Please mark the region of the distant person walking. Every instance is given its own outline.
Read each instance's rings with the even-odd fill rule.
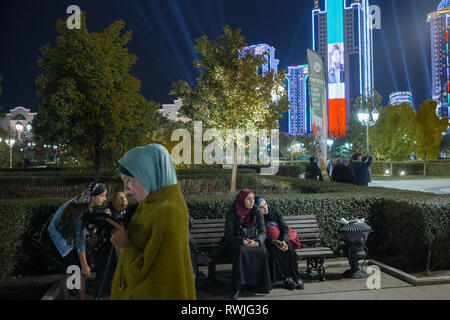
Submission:
[[[317,164],[316,160],[317,159],[313,156],[310,157],[310,162],[307,167],[306,170],[306,176],[305,174],[306,179],[308,179],[324,181],[324,180],[319,167]]]
[[[355,184],[359,186],[368,186],[370,179],[369,167],[371,166],[372,162],[372,156],[368,154],[365,155],[365,160],[363,160],[363,158],[361,154],[354,154],[352,164],[355,175]]]
[[[342,158],[338,158],[332,172],[332,178],[333,182],[345,183],[352,184],[353,180],[351,171],[349,167],[343,164]]]

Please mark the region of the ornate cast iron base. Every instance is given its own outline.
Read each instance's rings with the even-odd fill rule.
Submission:
[[[306,271],[307,275],[311,278],[315,278],[317,276],[314,274],[318,274],[318,277],[320,281],[324,281],[326,280],[324,274],[325,276],[324,258],[308,258],[307,261],[307,267]]]

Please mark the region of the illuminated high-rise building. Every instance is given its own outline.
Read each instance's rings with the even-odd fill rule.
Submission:
[[[275,58],[275,54],[276,50],[275,48],[267,44],[258,44],[256,45],[252,45],[247,47],[243,49],[242,54],[244,56],[249,52],[251,52],[256,55],[260,55],[267,54],[266,59],[267,57],[267,63],[263,64],[261,72],[264,74],[265,73],[269,71],[274,71],[275,75],[278,71],[279,60]]]
[[[399,105],[403,103],[407,103],[411,105],[413,108],[414,110],[413,97],[411,92],[403,91],[401,92],[395,92],[390,95],[390,105]]]
[[[319,52],[324,61],[328,76],[328,118],[330,135],[344,136],[356,98],[364,94],[370,93],[374,86],[373,71],[373,29],[368,0],[315,0],[312,14],[313,34],[313,50]]]
[[[430,38],[430,47],[429,55],[431,59],[432,99],[438,102],[437,110],[436,111],[439,118],[448,117],[449,113],[450,99],[450,73],[449,50],[449,34],[450,12],[450,0],[443,0],[439,5],[436,12],[428,13],[427,21]]]
[[[308,87],[308,65],[301,65],[299,66],[292,66],[288,67],[288,73],[286,76],[287,81],[288,99],[291,108],[285,116],[287,119],[287,127],[283,129],[289,133],[294,135],[301,134],[307,134],[311,133],[312,129]]]

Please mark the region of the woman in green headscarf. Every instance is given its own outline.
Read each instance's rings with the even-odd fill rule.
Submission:
[[[160,145],[153,144],[135,148],[129,151],[119,160],[120,168],[120,175],[124,183],[125,193],[129,194],[139,201],[139,205],[129,224],[127,229],[111,220],[107,219],[115,228],[110,241],[120,249],[119,258],[112,284],[111,299],[188,300],[196,299],[195,286],[189,248],[188,231],[189,220],[187,208],[178,183],[175,170],[170,156],[167,150]]]

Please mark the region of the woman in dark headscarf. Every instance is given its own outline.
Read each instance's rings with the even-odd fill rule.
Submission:
[[[63,276],[60,282],[60,290],[65,300],[69,299],[69,291],[67,285],[67,280],[70,274],[67,273],[70,266],[79,266],[81,270],[81,275],[79,293],[80,299],[86,299],[85,290],[85,278],[90,276],[90,268],[87,261],[86,254],[86,228],[83,220],[85,216],[91,214],[105,203],[107,191],[104,184],[93,182],[86,187],[82,194],[64,203],[56,212],[51,219],[48,227],[48,231],[55,246],[62,258],[63,264]]]
[[[278,208],[274,207],[269,208],[265,199],[257,196],[255,204],[263,214],[267,233],[267,237],[265,242],[269,255],[269,267],[272,282],[283,281],[286,288],[290,290],[296,289],[301,290],[305,288],[300,276],[298,269],[298,262],[294,248],[299,248],[300,244],[296,238],[290,237],[290,230],[283,218],[282,214]]]
[[[236,301],[239,297],[241,289],[245,286],[251,291],[266,294],[270,292],[272,288],[268,266],[267,257],[267,252],[264,243],[266,236],[266,232],[262,213],[254,206],[254,195],[252,191],[245,189],[240,191],[226,216],[224,244],[228,247],[233,259],[232,276],[232,287],[233,285],[232,299]]]

